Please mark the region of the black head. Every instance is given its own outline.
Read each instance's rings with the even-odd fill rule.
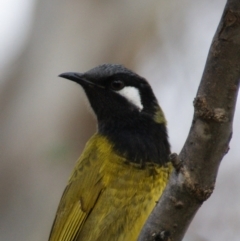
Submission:
[[[163,129],[161,132],[167,137],[165,126],[165,120],[164,115],[150,86],[146,80],[142,77],[121,65],[105,64],[96,67],[84,73],[80,73],[70,72],[61,74],[60,77],[66,78],[76,82],[82,86],[97,117],[98,121],[98,126],[99,132],[109,137],[112,137],[112,142],[124,142],[126,146],[123,149],[129,148],[132,144],[125,140],[130,138],[137,149],[142,147],[137,144],[141,138],[145,138],[148,143],[147,148],[154,142],[160,140],[154,140],[159,137],[158,128]],[[169,146],[165,150],[169,153]],[[121,139],[118,141],[113,139],[116,138]],[[134,152],[133,154],[134,158],[137,158]],[[158,149],[154,152],[158,153]],[[120,146],[125,145],[121,143]]]
[[[84,73],[80,73],[70,72],[61,74],[60,77],[66,78],[76,82],[83,87],[87,95],[91,105],[100,122],[109,118],[121,118],[124,116],[139,113],[147,115],[152,118],[157,122],[161,123],[165,123],[165,118],[159,106],[156,98],[150,86],[146,80],[130,70],[121,65],[105,64],[96,67]]]

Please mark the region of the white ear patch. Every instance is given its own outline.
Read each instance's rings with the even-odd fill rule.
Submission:
[[[118,91],[114,91],[117,93],[121,95],[126,98],[129,102],[133,104],[138,108],[140,109],[138,110],[142,110],[143,108],[143,106],[141,102],[141,97],[138,89],[134,87],[130,86],[127,86],[122,89]]]

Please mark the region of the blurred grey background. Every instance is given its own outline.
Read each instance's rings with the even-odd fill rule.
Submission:
[[[193,100],[199,84],[210,44],[218,24],[226,1],[222,0],[181,0],[118,1],[110,0],[98,1],[94,0],[70,1],[54,0],[2,0],[0,6],[1,21],[0,26],[0,147],[0,241],[42,241],[47,240],[58,203],[71,171],[87,140],[95,130],[96,125],[95,120],[90,112],[82,89],[74,83],[57,77],[60,73],[67,71],[76,71],[83,72],[101,63],[120,63],[146,77],[152,85],[167,118],[172,151],[179,152],[188,134],[193,114]],[[184,240],[211,241],[239,240],[240,230],[240,165],[239,161],[240,153],[239,143],[240,139],[240,115],[238,102],[234,124],[234,131],[229,152],[224,159],[221,165],[214,193],[198,212],[187,233]]]

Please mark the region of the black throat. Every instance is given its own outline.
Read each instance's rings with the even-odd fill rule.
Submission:
[[[98,121],[98,129],[99,133],[105,136],[113,143],[115,151],[121,156],[125,157],[127,162],[139,164],[143,167],[147,164],[153,163],[163,165],[168,161],[168,157],[170,153],[170,145],[169,145],[167,132],[165,124],[156,123],[149,115],[138,112],[134,112],[130,115],[125,115],[114,118],[105,119],[104,121]]]

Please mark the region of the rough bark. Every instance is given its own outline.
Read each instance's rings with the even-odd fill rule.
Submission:
[[[168,240],[178,241],[182,239],[189,225],[197,211],[201,206],[204,201],[208,199],[213,191],[220,163],[222,159],[229,149],[229,144],[232,134],[232,125],[239,86],[240,70],[240,0],[228,0],[217,30],[212,42],[205,67],[200,85],[194,103],[194,113],[192,125],[187,139],[179,156],[174,155],[171,157],[175,167],[175,170],[172,174],[170,181],[163,195],[144,227],[137,241]]]

